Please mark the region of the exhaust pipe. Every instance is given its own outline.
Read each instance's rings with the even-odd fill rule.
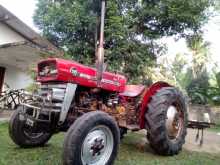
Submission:
[[[100,33],[99,44],[96,54],[96,59],[97,75],[97,80],[98,86],[101,84],[102,76],[104,69],[104,32],[105,18],[106,2],[106,0],[101,0],[101,20]]]

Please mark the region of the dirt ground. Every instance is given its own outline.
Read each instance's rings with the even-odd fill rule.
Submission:
[[[195,142],[195,138],[197,133],[197,130],[188,129],[188,133],[184,147],[186,150],[202,152],[215,153],[220,153],[220,134],[216,132],[213,132],[205,130],[204,133],[204,141],[202,146]]]
[[[204,152],[212,154],[212,153],[219,154],[220,152],[220,133],[214,132],[208,131],[210,130],[205,130],[204,133],[204,137],[203,141],[204,141],[202,146],[199,145],[199,141],[197,142],[195,142],[197,131],[198,130],[189,129],[188,128],[187,133],[186,141],[183,147],[184,149],[189,151]],[[139,145],[143,147],[144,147],[145,144],[148,143],[146,139],[147,138],[142,138]],[[145,131],[141,131],[138,133],[142,134],[146,134],[146,132]],[[201,136],[201,133],[200,134]]]

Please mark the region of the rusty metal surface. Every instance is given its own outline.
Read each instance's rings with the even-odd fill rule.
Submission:
[[[188,123],[187,127],[190,128],[197,129],[201,129],[210,128],[210,127],[215,125],[215,123],[204,122],[200,121],[188,121]]]
[[[105,16],[105,10],[106,4],[105,0],[102,0],[101,17],[101,19],[100,24],[101,22],[100,29],[100,34],[99,45],[96,56],[97,60],[96,61],[97,69],[97,73],[98,87],[101,83],[102,77],[102,74],[104,70],[104,32]]]
[[[135,129],[139,128],[138,123],[139,125],[139,118],[138,103],[140,98],[121,98],[118,100],[116,95],[113,97],[110,96],[106,98],[108,101],[119,102],[114,104],[110,104],[104,101],[103,98],[97,99],[94,93],[92,95],[89,91],[84,91],[79,93],[79,99],[77,104],[74,108],[78,113],[83,114],[91,111],[95,111],[100,110],[107,113],[115,118],[118,123],[120,127],[124,127],[126,128],[131,127]],[[97,96],[100,95],[98,91]]]

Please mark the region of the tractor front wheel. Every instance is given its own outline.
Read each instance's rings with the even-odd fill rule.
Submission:
[[[14,143],[21,147],[25,148],[42,146],[43,145],[48,142],[52,135],[52,133],[45,132],[39,131],[34,131],[33,127],[27,125],[26,122],[20,113],[22,112],[23,108],[22,106],[19,106],[14,113],[13,113],[9,123],[9,134]]]
[[[66,135],[64,142],[63,165],[88,165],[92,164],[97,165],[112,165],[116,157],[120,140],[120,134],[119,129],[115,120],[107,114],[99,111],[91,112],[85,114],[76,120],[72,126],[69,129]]]
[[[185,142],[186,131],[187,127],[187,110],[184,98],[180,91],[173,87],[166,87],[161,89],[152,97],[150,102],[148,105],[148,109],[145,115],[146,123],[145,125],[148,132],[147,137],[151,147],[159,154],[164,155],[173,155],[178,154],[182,147]]]

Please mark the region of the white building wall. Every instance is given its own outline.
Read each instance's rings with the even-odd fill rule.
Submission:
[[[6,68],[5,76],[4,81],[6,83],[9,85],[11,89],[22,89],[28,87],[32,82],[33,84],[33,81],[31,77],[26,73],[22,71],[15,67],[11,66],[2,66],[1,64],[1,66]]]
[[[11,29],[6,25],[0,22],[0,45],[2,45],[12,43],[21,42],[26,40],[20,35]]]

